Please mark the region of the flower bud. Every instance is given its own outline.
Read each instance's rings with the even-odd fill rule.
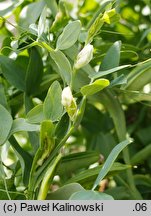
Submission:
[[[73,98],[71,90],[69,86],[65,88],[64,88],[62,92],[62,98],[61,102],[62,104],[65,108],[71,120],[73,121],[76,115],[77,111],[77,106],[74,98]]]
[[[72,93],[69,86],[65,88],[64,88],[62,92],[62,101],[61,102],[64,107],[70,107],[73,99]]]
[[[92,60],[93,56],[93,45],[87,44],[80,52],[77,57],[77,59],[74,65],[75,69],[78,69],[86,65]]]

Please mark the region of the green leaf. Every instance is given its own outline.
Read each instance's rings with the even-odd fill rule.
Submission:
[[[40,166],[41,166],[43,162],[49,155],[53,149],[55,144],[55,141],[53,137],[54,135],[54,127],[53,123],[49,120],[46,120],[41,123],[40,138],[40,147],[37,151],[35,159],[36,157],[37,159],[37,165]]]
[[[12,126],[13,120],[9,112],[1,105],[0,106],[0,145],[1,145],[6,142],[6,141],[8,137]]]
[[[46,21],[47,11],[47,7],[45,6],[43,10],[39,19],[38,26],[38,38],[40,38],[44,32],[45,28]]]
[[[109,5],[111,5],[109,4],[113,1],[108,0],[104,2],[100,2],[99,5],[100,3],[100,8],[94,13],[93,17],[88,24],[88,28],[90,28],[90,27],[95,21],[97,17],[98,19],[99,14],[100,14],[105,11],[106,7]]]
[[[21,165],[23,178],[23,181],[25,185],[28,185],[29,177],[32,163],[32,159],[31,155],[27,152],[21,147],[20,146],[16,140],[12,135],[9,140],[18,158]]]
[[[119,13],[118,15],[115,9],[114,7],[113,9],[106,11],[105,12],[103,15],[103,19],[105,23],[110,24],[112,24],[118,21],[119,21],[120,17]]]
[[[39,176],[35,174],[38,170],[38,168],[42,166],[44,162],[49,156],[54,148],[55,144],[54,134],[55,128],[53,123],[49,120],[46,120],[41,123],[40,138],[40,146],[37,151],[34,157],[31,170],[30,177],[29,185],[29,189],[31,192],[31,197],[34,195],[32,194],[37,187],[36,185],[38,185],[37,179]],[[42,173],[45,174],[45,172]]]
[[[81,24],[79,20],[75,21],[74,21],[70,23],[64,28],[62,33],[58,38],[57,42],[56,49],[58,49],[62,50],[67,49],[72,46],[74,45],[78,38],[81,28]]]
[[[151,94],[149,93],[139,92],[141,91],[126,90],[119,89],[116,91],[119,91],[122,96],[124,100],[124,102],[129,103],[134,103],[142,101],[151,101]]]
[[[111,88],[115,86],[122,85],[127,83],[127,79],[125,75],[123,74],[120,75],[120,76],[111,81],[110,85],[110,89]]]
[[[81,184],[83,186],[91,185],[91,187],[99,173],[100,173],[101,168],[102,170],[103,165],[99,165],[99,166],[89,169],[87,169],[83,171],[80,172],[68,180],[67,183],[70,183],[77,182]],[[112,166],[109,172],[108,172],[107,176],[112,176],[117,174],[121,171],[123,171],[131,168],[131,166],[129,165],[122,164],[118,162],[115,162]]]
[[[0,10],[0,16],[3,16],[1,17],[6,16],[10,16],[8,15],[12,14],[13,10],[14,10],[25,1],[23,0],[19,0],[21,1],[15,0],[11,2],[13,4],[10,5],[9,3],[9,6],[4,9]]]
[[[99,186],[100,181],[104,178],[110,169],[116,159],[121,151],[129,144],[133,141],[131,140],[126,140],[122,142],[115,146],[105,162],[95,182],[93,186],[93,191],[97,186],[98,184]]]
[[[129,90],[140,90],[147,84],[151,82],[151,59],[149,59],[144,63],[139,64],[136,68],[131,71],[127,77],[128,83],[127,81],[127,85],[125,85],[124,89]]]
[[[39,146],[39,138],[38,133],[33,131],[31,133],[29,130],[28,134],[29,136],[29,140],[32,146],[34,153],[36,152]],[[26,112],[29,112],[34,106],[33,102],[32,97],[27,95],[26,93],[24,96],[24,102],[26,114],[28,113]]]
[[[40,104],[36,106],[28,112],[26,118],[29,123],[34,123],[32,124],[37,123],[41,123],[44,119],[45,121],[45,117],[43,111],[43,104]]]
[[[131,159],[131,164],[135,165],[141,163],[145,161],[143,160],[145,160],[151,156],[151,144],[148,145],[141,150],[136,153]]]
[[[100,192],[88,190],[86,191],[87,190],[82,191],[84,190],[76,192],[74,194],[73,193],[69,199],[72,200],[114,200],[113,197],[107,194]]]
[[[70,84],[72,71],[70,63],[66,56],[59,50],[54,50],[56,51],[50,51],[50,55],[58,67],[60,76],[62,77],[63,81],[67,83],[68,85]]]
[[[106,193],[114,197],[115,200],[129,200],[130,198],[130,193],[128,189],[126,188],[128,187],[120,186],[115,186],[117,187],[113,187],[106,189],[108,190],[105,190]]]
[[[101,65],[100,68],[101,71],[105,71],[111,69],[112,69],[119,66],[120,58],[121,42],[122,41],[116,41],[110,48],[107,52],[106,56],[105,56]]]
[[[126,125],[124,113],[123,111],[120,103],[114,92],[108,89],[103,89],[105,90],[100,93],[100,97],[96,99],[99,101],[105,106],[113,120],[115,127],[116,131],[119,141],[121,141],[125,140],[126,136]],[[118,116],[117,114],[118,112]]]
[[[70,123],[69,120],[68,114],[66,114],[68,113],[64,114],[56,126],[55,133],[55,135],[57,143],[59,143],[61,141],[68,131]]]
[[[81,89],[81,93],[86,96],[92,95],[102,90],[107,87],[110,83],[109,80],[105,79],[99,79],[90,84],[82,87]]]
[[[40,1],[28,4],[23,8],[20,14],[19,25],[20,26],[26,30],[27,30],[27,29],[30,25],[31,24],[36,23],[36,22],[42,11],[45,5],[45,2],[42,0],[40,0]]]
[[[2,56],[1,54],[0,59],[0,67],[4,76],[8,81],[12,85],[19,89],[19,90],[24,91],[25,91],[25,73],[24,69],[13,60],[5,56]]]
[[[62,90],[60,85],[58,81],[55,81],[50,87],[48,91],[47,95],[44,101],[43,108],[44,114],[47,119],[51,119],[52,121],[56,121],[60,119],[63,113],[63,107],[61,103],[61,98]]]
[[[77,171],[83,168],[87,168],[88,167],[92,164],[98,161],[99,159],[99,153],[97,152],[90,152],[86,151],[86,152],[73,153],[69,155],[63,157],[60,166],[58,168],[57,173],[60,177],[61,175],[63,180],[64,177],[65,179],[70,177]],[[88,159],[89,157],[89,161]]]
[[[40,84],[42,80],[43,70],[43,65],[41,57],[38,51],[34,46],[33,48],[31,48],[30,52],[29,63],[27,68],[26,77],[26,93],[29,95],[36,93],[38,88],[39,88]]]
[[[17,118],[19,119],[15,119],[13,122],[12,127],[10,132],[10,136],[11,135],[17,132],[24,131],[38,131],[40,130],[40,126],[39,125],[31,124],[27,122],[26,121],[26,120],[22,118]]]
[[[48,194],[46,199],[49,200],[68,200],[73,193],[84,190],[84,189],[80,184],[76,183],[73,183],[65,185],[64,186],[60,188],[56,191],[55,192],[51,192]]]
[[[103,76],[105,76],[112,73],[119,71],[126,68],[130,67],[132,65],[122,65],[124,66],[119,66],[108,70],[102,71],[96,72],[98,73],[94,73],[88,76],[91,77],[89,78],[95,79],[99,78]]]
[[[44,0],[49,8],[50,8],[51,11],[54,18],[56,15],[58,10],[58,6],[57,5],[56,0],[50,0],[52,1],[48,0]]]
[[[62,156],[61,152],[60,154],[59,154],[54,158],[53,159],[49,165],[45,173],[43,172],[44,175],[42,181],[39,192],[38,197],[37,199],[40,200],[45,200],[47,196],[48,190],[49,192],[50,185],[52,181],[55,174],[55,172],[60,161]]]
[[[96,18],[92,25],[90,27],[88,32],[88,36],[86,40],[86,43],[91,43],[92,39],[93,41],[94,36],[98,35],[97,34],[100,30],[104,24],[105,23],[106,23],[110,24],[115,22],[119,20],[119,16],[116,11],[115,9],[111,9],[113,10],[106,11],[104,14],[100,13]]]
[[[6,96],[3,84],[0,83],[0,104],[7,109],[8,109],[8,105]]]
[[[133,176],[135,177],[134,178],[136,185],[141,185],[151,188],[151,179],[149,175],[137,174]]]
[[[50,9],[51,10],[54,17],[55,18],[53,22],[50,30],[55,33],[56,33],[63,29],[67,24],[70,19],[68,8],[69,4],[70,3],[66,1],[62,1],[62,0],[58,2],[58,7],[56,1],[57,0],[52,0],[50,4],[50,1],[48,0],[44,0],[48,2],[47,3]]]
[[[147,127],[144,125],[145,126],[137,130],[136,134],[135,132],[137,139],[138,139],[141,144],[142,142],[142,147],[144,146],[148,146],[146,145],[151,144],[151,135],[150,137],[151,131],[151,126],[150,123],[148,127]],[[141,116],[139,116],[136,122],[138,125],[141,118]],[[143,115],[145,116],[146,109],[143,110]]]

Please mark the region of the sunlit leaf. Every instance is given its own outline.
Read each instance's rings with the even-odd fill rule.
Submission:
[[[30,24],[35,23],[36,23],[36,22],[42,11],[45,5],[45,2],[41,0],[40,1],[31,3],[25,6],[22,10],[20,14],[19,24],[21,27],[25,29],[29,27]]]
[[[47,12],[47,8],[45,6],[44,8],[39,19],[38,26],[38,38],[40,38],[43,33],[44,33],[46,21]]]
[[[92,95],[102,90],[107,87],[110,83],[109,80],[105,79],[99,79],[90,84],[82,87],[81,89],[81,93],[86,96]]]

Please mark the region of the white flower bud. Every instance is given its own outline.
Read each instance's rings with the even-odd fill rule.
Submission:
[[[62,98],[61,102],[62,104],[65,108],[71,120],[74,121],[74,120],[76,116],[77,111],[77,107],[76,102],[72,95],[72,93],[70,87],[67,87],[63,89],[62,94]]]
[[[65,88],[64,88],[62,92],[62,98],[61,102],[64,107],[70,107],[73,100],[72,92],[71,91],[69,86]]]
[[[80,52],[77,57],[77,59],[74,65],[75,69],[78,69],[86,65],[92,60],[93,56],[93,45],[87,44]]]

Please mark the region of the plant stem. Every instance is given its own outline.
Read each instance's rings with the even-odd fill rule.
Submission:
[[[62,157],[62,156],[61,152],[56,158],[54,158],[50,164],[45,174],[41,184],[38,196],[38,200],[45,200],[49,189],[50,183],[53,178],[54,174],[54,172]]]
[[[85,109],[86,97],[83,97],[80,107],[78,111],[77,116],[73,125],[71,125],[69,130],[68,131],[68,132],[61,141],[56,147],[53,151],[49,157],[44,163],[38,170],[37,172],[33,174],[32,179],[33,177],[31,184],[30,182],[30,187],[28,189],[29,195],[29,199],[33,199],[35,189],[36,189],[38,185],[42,180],[43,178],[46,174],[49,169],[48,167],[52,165],[49,164],[52,164],[52,161],[56,160],[54,159],[61,149],[65,144],[67,140],[73,132],[79,125],[82,119],[83,114]],[[49,179],[47,178],[46,178],[45,182]],[[39,196],[41,197],[42,195],[37,196],[39,197]],[[42,174],[45,173],[44,175]],[[45,184],[44,182],[43,184]],[[39,193],[41,194],[41,192]]]

